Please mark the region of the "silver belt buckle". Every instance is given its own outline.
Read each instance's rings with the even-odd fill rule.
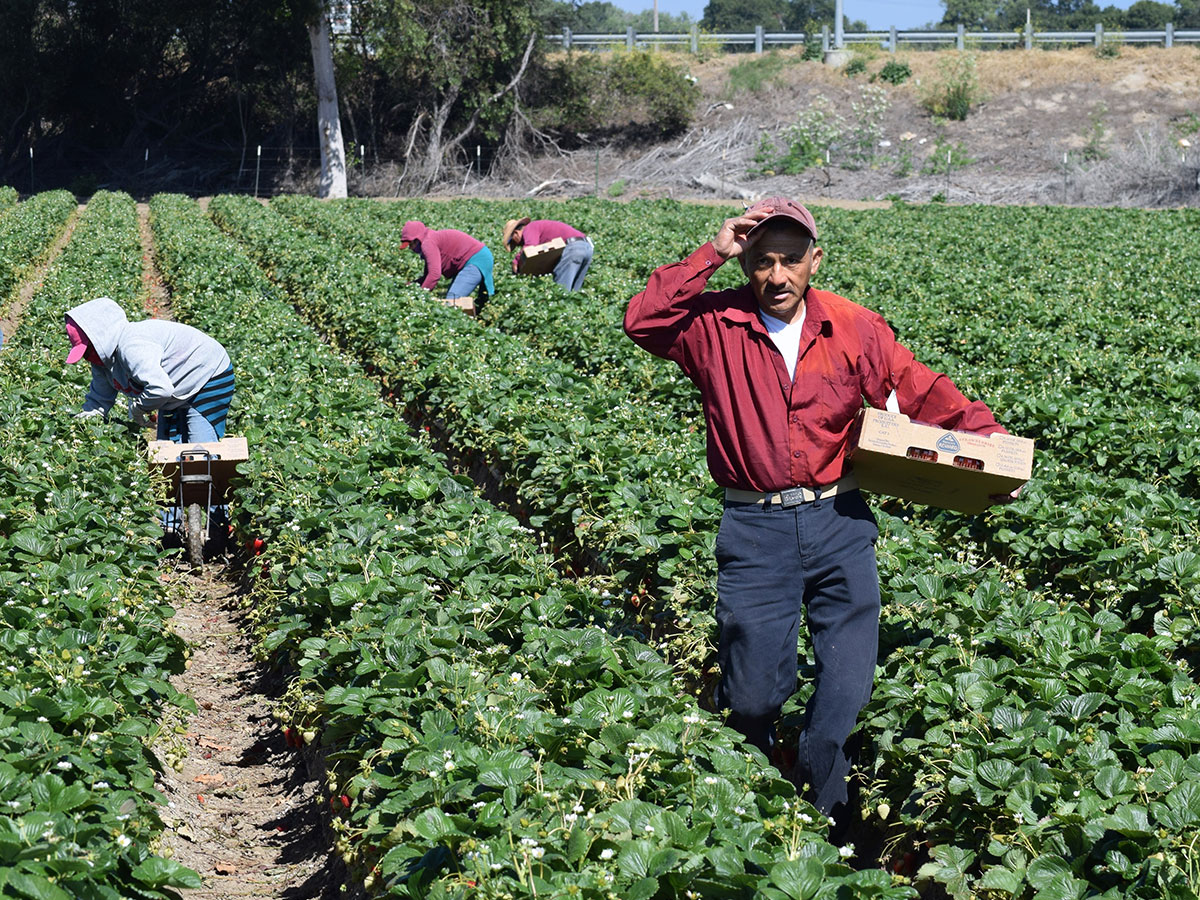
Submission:
[[[783,508],[788,508],[806,502],[803,487],[794,487],[780,491],[780,503]]]

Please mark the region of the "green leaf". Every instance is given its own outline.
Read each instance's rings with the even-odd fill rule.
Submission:
[[[776,886],[792,900],[806,900],[816,895],[824,879],[825,873],[825,866],[817,860],[810,858],[803,858],[794,860],[785,860],[771,867],[768,874],[770,883]]]
[[[592,839],[585,828],[575,827],[571,832],[567,842],[567,858],[571,863],[576,863],[586,855],[591,845]]]
[[[491,753],[486,759],[480,761],[478,768],[480,783],[492,787],[518,787],[526,782],[532,771],[532,762],[528,757],[513,751],[504,750]]]
[[[632,884],[624,893],[624,897],[630,900],[649,900],[659,891],[659,883],[657,879],[652,877],[645,877]]]
[[[414,476],[405,481],[405,488],[411,497],[418,500],[424,500],[429,498],[436,490],[436,486]]]
[[[134,877],[147,884],[157,887],[173,887],[191,889],[200,889],[204,887],[201,877],[194,871],[173,860],[151,856],[133,869]]]
[[[412,821],[413,830],[422,837],[431,842],[438,842],[448,835],[459,833],[448,815],[436,807],[425,810]]]
[[[33,874],[20,871],[9,871],[8,876],[8,885],[23,895],[34,900],[73,900],[72,896],[41,875]]]
[[[1130,837],[1141,838],[1153,836],[1154,831],[1149,822],[1148,813],[1145,807],[1134,805],[1123,805],[1112,814],[1100,820],[1103,826]]]
[[[993,866],[986,870],[979,882],[979,888],[1003,892],[1013,896],[1019,893],[1024,883],[1024,878],[1022,874],[1002,866]]]

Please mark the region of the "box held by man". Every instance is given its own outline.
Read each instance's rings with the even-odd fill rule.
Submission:
[[[550,273],[556,266],[566,245],[566,241],[561,238],[555,238],[543,243],[524,247],[521,254],[522,258],[516,273],[526,275],[538,275]]]
[[[992,505],[991,496],[1010,493],[1031,478],[1034,444],[1031,439],[1005,434],[984,435],[952,431],[911,421],[905,414],[867,408],[860,413],[850,457],[854,474],[861,489],[965,513],[978,513]]]

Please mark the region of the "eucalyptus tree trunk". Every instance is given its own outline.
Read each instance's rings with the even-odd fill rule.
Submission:
[[[341,130],[328,15],[323,9],[316,20],[308,27],[314,66],[315,82],[318,101],[318,125],[321,155],[321,173],[319,185],[319,197],[324,198],[345,198],[347,194],[346,168],[343,141]]]

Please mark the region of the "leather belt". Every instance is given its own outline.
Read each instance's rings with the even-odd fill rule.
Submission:
[[[590,238],[586,236],[581,236],[577,237],[570,237],[565,239],[564,243],[567,244],[578,241],[588,241],[590,244],[591,242]]]
[[[829,497],[858,488],[858,484],[853,475],[847,475],[832,484],[814,489],[800,486],[767,493],[730,488],[725,489],[725,502],[768,504],[779,504],[783,509]]]

